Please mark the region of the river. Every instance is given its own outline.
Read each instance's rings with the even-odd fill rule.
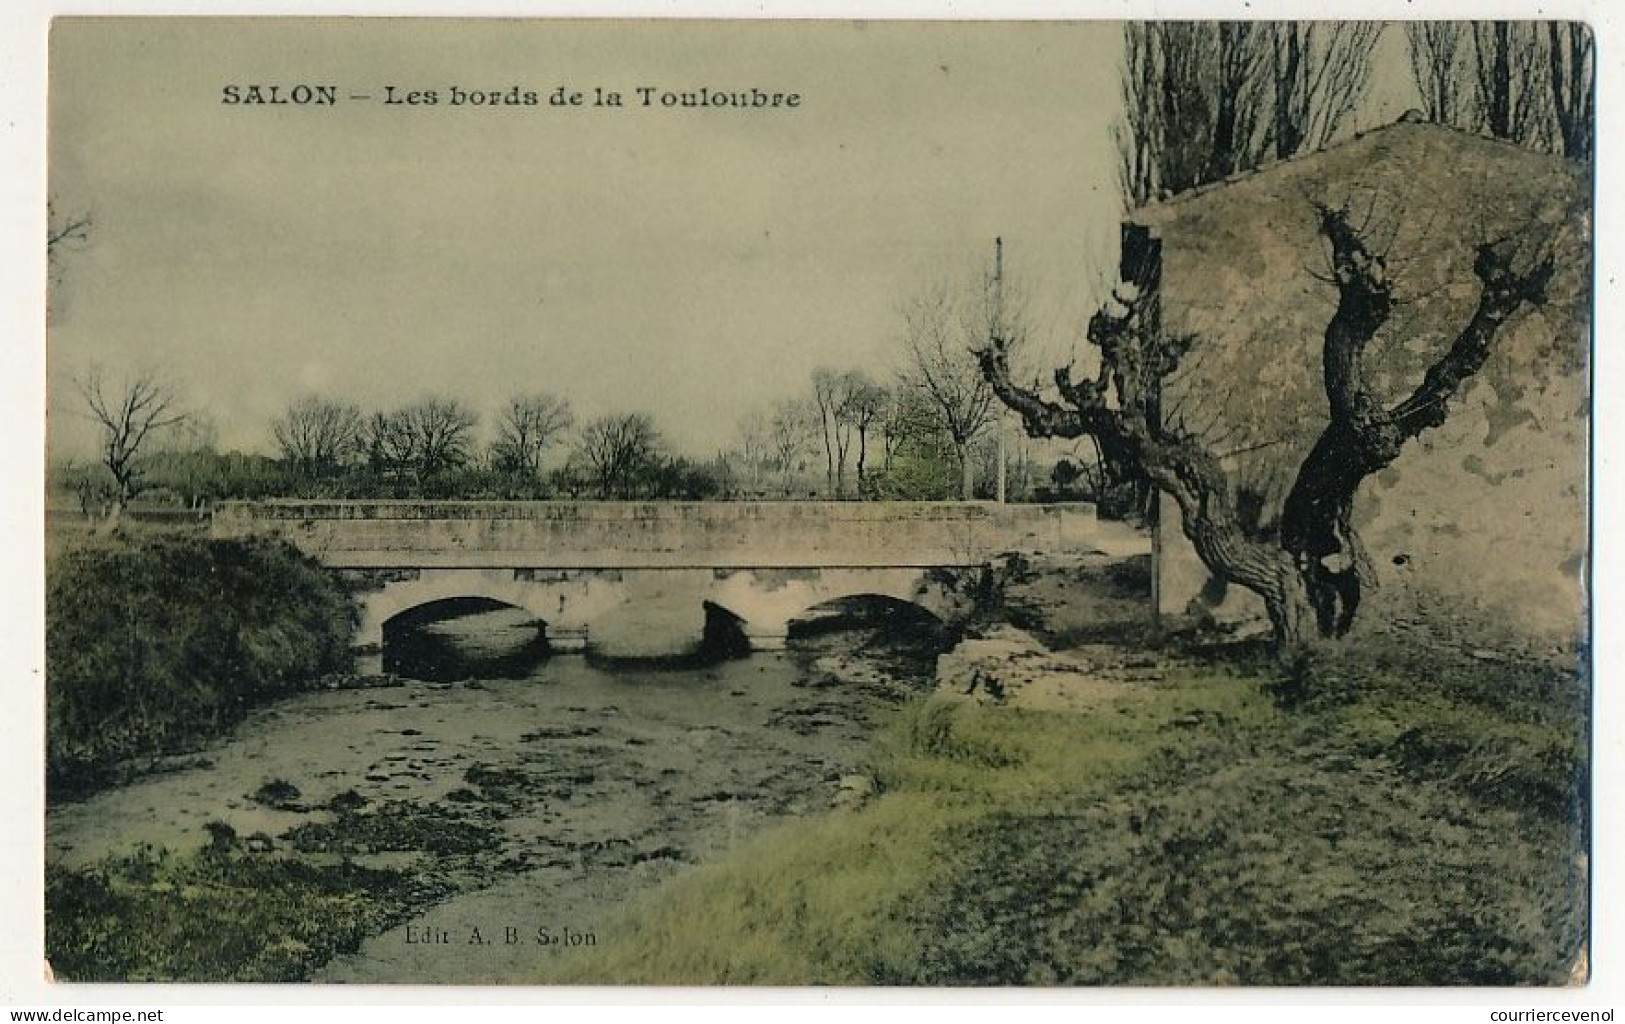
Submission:
[[[457,681],[434,681],[444,673],[433,663],[396,686],[306,693],[256,710],[227,737],[176,768],[49,811],[47,855],[61,866],[81,865],[146,844],[177,850],[198,849],[210,840],[209,822],[223,822],[265,856],[325,857],[296,841],[300,829],[331,828],[339,816],[334,799],[372,807],[472,809],[495,836],[477,858],[489,873],[449,886],[458,893],[327,963],[312,980],[473,983],[528,980],[543,956],[585,956],[610,937],[616,911],[627,898],[688,867],[723,855],[771,819],[825,810],[837,799],[843,779],[860,772],[878,720],[929,679],[930,650],[902,654],[875,629],[833,632],[798,643],[789,651],[684,667],[594,663],[580,656],[559,656],[516,667],[514,654],[535,631],[510,611],[473,614],[423,626],[430,650],[487,656],[500,671]],[[365,863],[435,868],[436,850],[393,848],[355,857]]]

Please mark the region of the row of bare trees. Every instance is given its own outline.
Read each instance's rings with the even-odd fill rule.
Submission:
[[[1595,55],[1593,35],[1584,24],[1573,22],[1496,22],[1421,22],[1406,25],[1412,75],[1428,119],[1579,160],[1589,159],[1593,149]]]
[[[499,412],[492,441],[482,454],[475,443],[479,415],[456,399],[429,397],[392,411],[363,416],[357,405],[310,396],[296,401],[272,423],[272,433],[284,463],[310,476],[331,478],[360,465],[374,474],[403,476],[420,485],[446,473],[476,467],[537,488],[547,482],[574,491],[584,486],[602,497],[627,497],[644,494],[707,496],[690,461],[669,455],[653,418],[644,413],[612,413],[592,419],[571,433],[576,421],[567,400],[544,392],[513,397]],[[558,473],[546,474],[543,461],[568,440],[568,459]]]
[[[219,451],[208,416],[186,409],[178,386],[156,371],[117,380],[95,368],[75,381],[102,441],[96,462],[88,467],[72,460],[58,467],[60,482],[76,494],[85,513],[115,527],[127,506],[140,495],[156,493],[189,509],[214,498],[286,495],[333,496],[539,497],[557,493],[611,497],[714,497],[726,484],[707,466],[669,453],[652,418],[644,413],[608,413],[576,427],[568,401],[546,393],[517,396],[501,407],[489,445],[478,443],[479,414],[460,400],[433,395],[391,410],[367,414],[355,403],[316,395],[297,398],[269,423],[275,457]],[[560,465],[546,466],[555,451],[567,453]]]
[[[1011,335],[1023,331],[996,265],[967,283],[939,280],[914,294],[900,308],[899,370],[882,382],[864,370],[821,367],[812,373],[808,393],[747,414],[740,422],[734,458],[743,472],[745,491],[793,493],[810,461],[822,462],[822,493],[837,499],[889,497],[976,497],[985,469],[983,451],[993,439],[999,409],[993,391],[981,374],[973,352],[992,329]]]
[[[1119,181],[1126,201],[1133,207],[1278,159],[1324,146],[1350,123],[1369,89],[1373,54],[1383,26],[1369,22],[1141,22],[1124,27],[1123,112],[1113,130],[1119,153]]]
[[[355,403],[309,395],[293,402],[271,423],[271,434],[284,463],[298,472],[314,478],[332,477],[361,462],[377,471],[404,472],[422,480],[467,465],[478,455],[475,435],[479,414],[455,398],[428,397],[393,410],[365,415]],[[531,476],[539,475],[544,454],[561,440],[574,421],[567,401],[547,393],[513,397],[499,413],[495,437],[488,449],[489,464],[499,471]]]
[[[1119,182],[1131,208],[1325,145],[1351,126],[1370,87],[1374,55],[1384,27],[1375,22],[1144,22],[1124,27],[1123,110],[1113,130],[1119,154]],[[1586,25],[1572,22],[1497,22],[1416,22],[1405,25],[1412,77],[1428,119],[1578,160],[1589,159],[1593,146],[1595,55],[1593,37]]]

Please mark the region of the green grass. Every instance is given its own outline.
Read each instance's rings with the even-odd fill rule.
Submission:
[[[398,924],[415,911],[467,889],[481,887],[514,867],[498,860],[501,845],[493,817],[482,808],[386,801],[370,807],[352,791],[333,799],[334,822],[305,822],[277,837],[240,837],[223,821],[206,824],[212,842],[202,851],[183,853],[149,847],[79,867],[48,866],[46,878],[46,951],[60,980],[255,982],[302,980],[338,953],[356,951],[363,939]],[[410,854],[386,868],[357,865],[350,859],[387,852]]]
[[[362,939],[399,921],[412,903],[423,899],[408,874],[344,864],[318,867],[300,861],[217,850],[181,855],[148,849],[80,870],[48,870],[46,881],[46,948],[58,981],[121,981],[266,982],[299,980],[337,953],[356,950]]]
[[[1583,706],[1572,677],[1537,669],[1386,656],[1328,660],[1310,688],[1285,700],[1263,667],[1242,663],[1190,663],[1134,693],[1074,713],[972,704],[937,696],[908,705],[877,743],[873,771],[882,793],[865,807],[791,822],[763,833],[729,858],[688,872],[633,903],[597,957],[562,963],[552,981],[675,984],[1556,984],[1565,981],[1583,938]]]

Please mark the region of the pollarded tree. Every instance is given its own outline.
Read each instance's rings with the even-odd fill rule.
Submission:
[[[1554,261],[1548,249],[1517,238],[1479,244],[1472,264],[1480,292],[1472,315],[1407,396],[1391,405],[1379,398],[1366,362],[1367,345],[1388,320],[1397,298],[1384,260],[1351,223],[1348,209],[1317,206],[1320,233],[1330,246],[1329,267],[1338,302],[1324,333],[1321,365],[1330,418],[1297,470],[1273,536],[1251,530],[1221,460],[1198,435],[1160,415],[1160,386],[1199,340],[1160,332],[1149,326],[1150,277],[1121,284],[1112,301],[1091,319],[1087,337],[1100,351],[1097,377],[1075,383],[1067,367],[1054,372],[1057,400],[1013,383],[1003,338],[994,334],[978,354],[983,372],[1001,400],[1020,414],[1031,437],[1093,437],[1131,457],[1180,510],[1184,533],[1211,573],[1260,595],[1266,607],[1282,661],[1294,662],[1322,639],[1343,636],[1353,621],[1371,570],[1352,521],[1355,497],[1363,481],[1392,464],[1409,441],[1445,421],[1450,399],[1482,367],[1500,330],[1521,308],[1543,304]]]

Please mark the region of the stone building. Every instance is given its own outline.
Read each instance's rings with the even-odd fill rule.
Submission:
[[[1588,513],[1589,360],[1591,309],[1591,181],[1587,170],[1561,159],[1445,127],[1406,121],[1135,211],[1125,229],[1125,264],[1152,259],[1161,275],[1161,328],[1197,338],[1183,365],[1163,386],[1163,416],[1200,433],[1225,460],[1241,499],[1257,510],[1261,530],[1271,529],[1298,465],[1328,418],[1320,349],[1337,294],[1326,278],[1328,249],[1318,234],[1315,204],[1348,205],[1377,249],[1385,250],[1398,304],[1366,355],[1386,398],[1396,401],[1412,390],[1469,319],[1479,291],[1472,267],[1475,243],[1510,236],[1553,246],[1557,267],[1544,308],[1523,311],[1497,334],[1491,359],[1452,401],[1448,422],[1412,441],[1392,467],[1367,480],[1356,502],[1356,522],[1374,564],[1378,586],[1369,592],[1356,629],[1407,628],[1481,647],[1516,646],[1552,654],[1567,651],[1584,636]],[[1165,622],[1206,616],[1237,624],[1262,617],[1262,605],[1250,594],[1212,579],[1181,533],[1177,507],[1164,499],[1157,539],[1157,601]]]

